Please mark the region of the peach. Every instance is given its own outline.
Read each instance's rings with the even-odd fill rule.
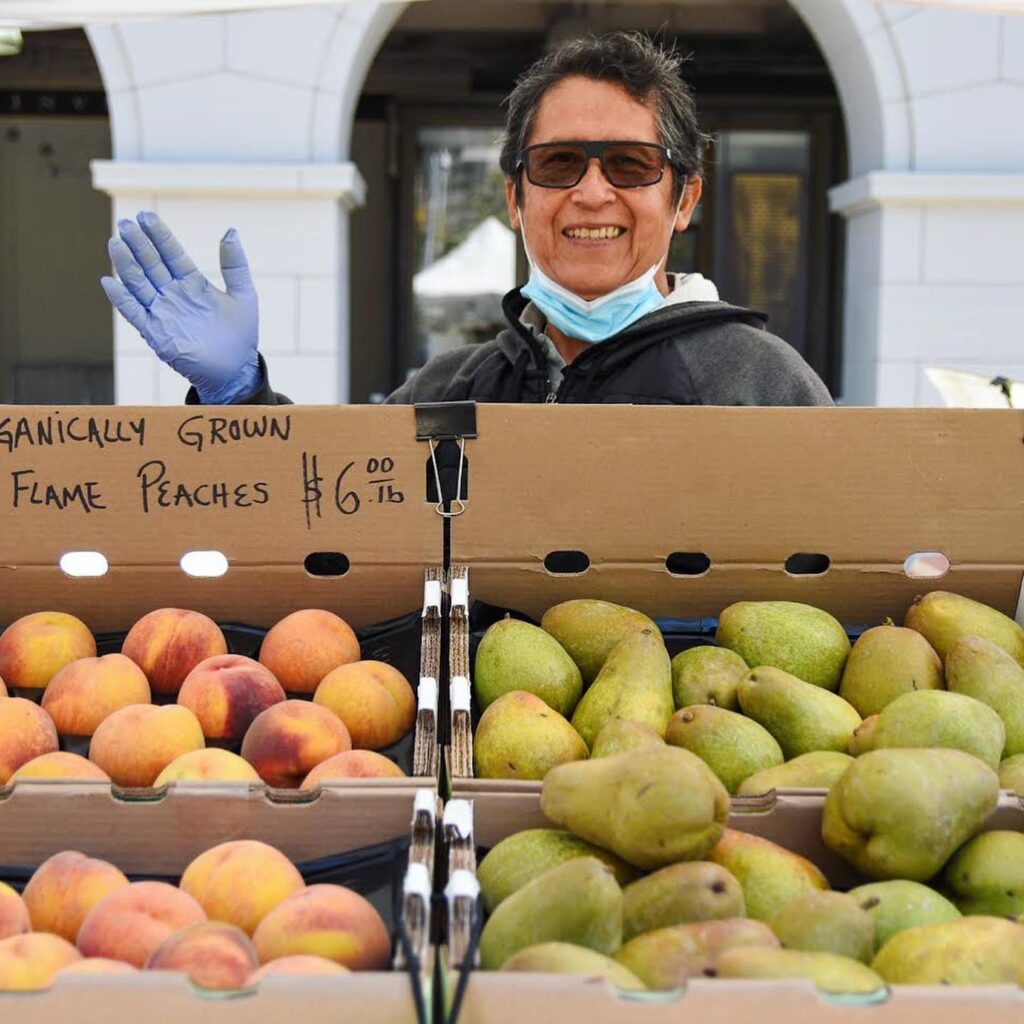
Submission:
[[[0,700],[0,785],[5,785],[18,768],[35,758],[58,750],[58,740],[56,728],[49,716],[40,706],[25,698],[13,697]]]
[[[132,787],[151,787],[159,775],[175,758],[184,753],[204,748],[205,742],[199,722],[191,711],[178,705],[161,706],[137,704],[118,709],[102,721],[92,737],[89,748],[89,759],[105,771],[117,785]]]
[[[138,972],[138,968],[123,961],[100,957],[85,957],[68,965],[57,972],[57,977],[68,975],[123,974],[134,974]]]
[[[250,727],[243,740],[240,754],[253,766],[267,785],[295,788],[318,763],[351,747],[351,741],[345,725],[331,712],[319,705],[304,700],[290,699],[272,706],[259,714]]]
[[[395,743],[413,728],[416,715],[416,699],[411,686],[398,670],[381,661],[360,661],[338,667],[325,676],[315,691],[314,702],[328,708],[344,722],[349,731],[354,748],[377,750]]]
[[[0,940],[31,931],[31,923],[28,909],[18,892],[5,883],[0,882]]]
[[[95,905],[85,918],[78,933],[77,946],[82,955],[122,960],[141,968],[150,955],[168,936],[182,928],[205,921],[207,916],[194,898],[169,883],[153,881],[134,882],[116,889]]]
[[[192,670],[182,684],[178,697],[178,703],[192,710],[200,722],[207,739],[241,739],[256,716],[268,707],[285,700],[285,692],[271,671],[253,659],[235,654],[224,654],[205,659]]]
[[[27,991],[47,988],[59,970],[80,959],[80,954],[70,942],[58,936],[40,932],[30,932],[0,940],[0,991]]]
[[[135,662],[145,673],[154,693],[168,695],[177,694],[185,678],[193,668],[206,658],[227,653],[227,644],[223,634],[215,622],[202,613],[176,608],[160,608],[140,618],[130,629],[122,645],[122,653]]]
[[[162,770],[154,782],[153,786],[161,786],[174,781],[203,781],[201,780],[260,782],[260,777],[254,768],[239,755],[220,748],[205,748],[180,755]]]
[[[7,696],[7,689],[3,679],[0,677],[0,698]]]
[[[93,908],[113,892],[129,885],[128,879],[116,866],[103,860],[90,858],[78,851],[67,850],[53,855],[36,869],[25,888],[23,896],[34,930],[56,934],[72,942],[76,941],[83,921]]]
[[[348,968],[324,957],[304,954],[295,954],[270,960],[250,975],[246,981],[246,987],[255,986],[266,977],[270,975],[304,975],[349,974]]]
[[[55,674],[67,664],[77,659],[96,656],[96,644],[93,635],[85,624],[73,615],[59,612],[36,612],[22,617],[10,624],[0,635],[0,675],[9,686],[43,690]]]
[[[145,965],[147,970],[170,970],[185,972],[196,986],[209,989],[228,990],[243,988],[249,976],[259,963],[255,949],[249,937],[236,926],[220,921],[205,921],[182,929],[172,934],[152,952]]]
[[[299,871],[286,856],[272,846],[256,840],[236,840],[223,843],[203,852],[188,865],[180,881],[180,888],[198,901],[209,918],[227,922],[236,926],[250,936],[263,918],[286,898],[305,888],[305,883]]]
[[[273,626],[263,639],[258,660],[274,674],[287,692],[312,694],[325,676],[338,666],[360,660],[360,646],[355,634],[343,619],[331,612],[317,609],[303,609],[288,615]]]
[[[330,884],[315,884],[286,899],[267,915],[256,929],[253,940],[262,963],[291,954],[310,954],[323,956],[354,970],[386,969],[390,960],[391,944],[387,929],[377,910],[361,895],[343,886]]]
[[[101,721],[114,711],[131,704],[151,703],[151,692],[145,673],[128,657],[115,653],[97,657],[81,658],[68,664],[56,673],[43,693],[42,706],[52,717],[59,733],[76,736],[91,736]]]
[[[324,782],[336,779],[371,777],[380,778],[392,778],[405,777],[404,771],[396,764],[388,758],[375,752],[363,750],[351,750],[334,755],[313,768],[300,785],[300,789],[312,789]]]
[[[41,755],[25,763],[12,774],[9,781],[13,782],[33,778],[39,778],[110,781],[109,776],[99,767],[80,755],[63,751],[57,751]]]

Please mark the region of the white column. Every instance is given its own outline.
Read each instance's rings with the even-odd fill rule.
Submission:
[[[190,164],[154,162],[94,161],[93,185],[112,196],[114,224],[147,208],[161,215],[203,272],[221,288],[217,243],[230,226],[238,230],[253,273],[260,301],[260,349],[267,360],[272,387],[300,403],[329,404],[348,401],[349,334],[348,309],[348,211],[364,202],[365,185],[356,166],[349,162],[329,164],[215,163]],[[118,404],[176,404],[183,401],[188,384],[158,360],[134,329],[115,316],[115,394]]]
[[[926,366],[941,366],[1024,380],[1024,268],[1019,239],[1024,236],[1024,173],[923,173],[874,172],[845,183],[830,192],[831,208],[848,219],[843,380],[842,398],[845,404],[915,406],[944,404],[923,373]]]

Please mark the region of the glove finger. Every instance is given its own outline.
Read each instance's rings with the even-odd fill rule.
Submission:
[[[221,239],[219,253],[221,272],[229,295],[253,293],[255,289],[247,259],[236,229],[232,228]]]
[[[152,242],[164,263],[174,278],[180,280],[198,271],[194,262],[160,216],[154,212],[144,211],[139,214],[138,219],[142,229]]]
[[[143,335],[148,315],[147,311],[120,282],[110,276],[103,276],[100,283],[108,299],[126,321]]]
[[[108,243],[108,251],[118,276],[133,297],[146,309],[150,307],[158,294],[127,246],[119,236],[113,236]]]
[[[151,241],[135,221],[125,219],[118,222],[118,229],[120,236],[128,247],[154,287],[159,290],[172,281],[173,277]]]

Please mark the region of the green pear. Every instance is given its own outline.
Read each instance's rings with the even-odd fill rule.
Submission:
[[[851,736],[861,720],[855,709],[839,696],[777,668],[761,667],[751,670],[738,686],[739,703],[743,713],[756,721],[775,737],[787,760],[809,752],[827,750],[846,752]]]
[[[948,689],[983,702],[995,711],[1003,721],[1006,737],[1003,757],[1009,757],[1024,752],[1024,668],[998,645],[989,640],[975,636],[963,636],[954,643],[946,657],[946,675]]]
[[[970,916],[949,922],[909,928],[893,936],[876,955],[872,967],[887,983],[894,984],[966,985],[1007,983],[1018,985],[1024,984],[1024,928],[1003,918],[980,916]]]
[[[587,758],[588,750],[584,741],[567,720],[552,709],[538,697],[524,691],[512,691],[496,699],[482,715],[474,737],[474,759],[475,773],[477,778],[541,780],[556,765]]]
[[[962,750],[977,757],[994,769],[998,768],[1005,740],[1005,728],[998,714],[982,702],[966,696],[941,690],[923,690],[901,695],[881,711],[871,738],[871,749],[910,748],[946,748]]]
[[[612,757],[560,765],[545,776],[541,796],[541,811],[552,823],[617,854],[633,866],[652,870],[680,860],[701,860],[710,852],[721,836],[730,807],[729,796],[719,779],[697,756],[672,746],[643,748]]]
[[[901,878],[924,882],[935,875],[959,846],[979,830],[998,802],[999,783],[994,771],[974,756],[955,749],[885,749],[870,751],[857,758],[826,796],[822,818],[822,835],[826,845],[851,863],[870,879]]]
[[[759,771],[745,779],[737,789],[737,795],[744,796],[762,795],[776,789],[829,789],[853,761],[852,756],[836,751],[818,751],[801,755],[781,765]]]
[[[652,619],[640,612],[627,607],[596,599],[574,599],[551,607],[542,616],[541,625],[568,653],[580,670],[584,685],[588,686],[595,679],[612,649],[629,634],[638,630],[647,629],[657,632],[657,628]]]
[[[528,829],[508,836],[497,843],[478,864],[477,875],[485,908],[489,914],[506,898],[537,877],[561,864],[580,857],[595,857],[606,864],[621,887],[637,878],[638,872],[618,857],[565,831],[552,829]]]
[[[780,669],[810,684],[833,691],[838,688],[845,663],[851,649],[850,641],[841,623],[827,612],[809,605],[785,601],[746,601],[732,604],[721,612],[715,638],[718,644],[739,654],[750,668],[768,666]]]
[[[866,630],[854,643],[844,669],[838,693],[865,718],[877,713],[898,696],[914,691],[940,689],[943,685],[943,668],[941,659],[921,634],[912,629],[886,624]]]
[[[1024,833],[1006,830],[995,830],[981,833],[963,845],[948,863],[944,873],[945,886],[962,914],[969,915],[982,915],[1017,917],[1024,915]]]
[[[674,990],[684,985],[689,978],[713,975],[720,957],[728,950],[740,947],[778,947],[778,941],[766,924],[746,919],[728,919],[678,925],[641,934],[625,944],[615,955],[616,961],[625,966],[651,990]]]
[[[820,991],[839,994],[865,994],[885,988],[885,982],[875,971],[857,960],[826,952],[811,952],[792,949],[745,948],[730,950],[722,954],[717,963],[716,975],[721,978],[738,979],[806,979],[812,981]]]
[[[726,868],[739,882],[743,890],[748,917],[767,922],[788,902],[809,892],[829,889],[829,884],[820,870],[807,859],[765,838],[727,828],[719,842],[708,856],[709,860]]]
[[[874,748],[874,735],[880,719],[880,714],[874,714],[865,719],[854,731],[847,746],[847,751],[849,755],[856,758]]]
[[[651,727],[639,722],[616,718],[608,722],[597,735],[591,751],[591,759],[610,756],[649,746],[664,746],[664,741],[661,735]]]
[[[1024,630],[1013,619],[999,611],[973,599],[945,591],[934,591],[916,598],[906,613],[904,625],[922,634],[944,662],[955,642],[962,636],[973,635],[988,639],[1002,648],[1020,664],[1024,665]]]
[[[665,734],[665,743],[689,750],[706,762],[721,780],[731,794],[735,793],[741,782],[755,772],[783,764],[782,749],[772,735],[758,723],[740,714],[711,705],[692,705],[681,709],[672,716]]]
[[[873,918],[875,933],[875,949],[879,950],[894,935],[901,931],[922,925],[943,923],[958,919],[962,915],[949,900],[933,889],[920,883],[907,880],[898,879],[871,883],[850,890],[849,894]]]
[[[539,876],[506,898],[493,912],[484,926],[479,943],[481,966],[486,970],[500,968],[518,950],[544,942],[556,941],[579,945],[606,954],[614,953],[621,945],[622,925],[622,892],[606,864],[596,858],[584,857],[568,861]]]
[[[662,736],[674,710],[672,697],[670,660],[660,633],[656,627],[632,632],[612,649],[595,679],[578,704],[572,718],[572,724],[590,748],[605,725],[617,717],[648,725]]]
[[[538,973],[576,974],[592,977],[601,977],[617,988],[627,990],[644,990],[644,984],[625,967],[610,957],[584,947],[563,942],[545,942],[521,949],[502,964],[502,971],[514,971]]]
[[[729,710],[737,710],[736,688],[739,680],[745,675],[749,668],[743,658],[734,652],[725,648],[706,645],[684,650],[673,657],[671,663],[674,702],[676,709],[695,704],[711,704]]]
[[[1024,795],[1024,752],[1007,758],[1000,763],[999,770],[999,776],[1001,788],[1010,790],[1020,794]]]
[[[499,697],[511,691],[526,691],[535,695],[564,717],[571,715],[582,694],[582,680],[579,669],[568,654],[554,638],[542,629],[527,622],[506,618],[489,627],[481,639],[475,656],[473,690],[480,709],[486,709]]]
[[[670,865],[627,885],[623,891],[624,903],[623,940],[628,941],[639,934],[676,925],[702,921],[745,917],[745,903],[742,888],[736,878],[720,865],[702,861],[690,861]]]
[[[875,928],[873,918],[848,894],[829,891],[815,891],[806,893],[783,905],[772,917],[768,924],[785,948],[813,952],[826,952],[869,963],[875,952]]]

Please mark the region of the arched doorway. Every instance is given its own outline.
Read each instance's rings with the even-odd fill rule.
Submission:
[[[110,200],[92,189],[89,163],[110,156],[110,129],[103,82],[85,33],[80,30],[25,32],[22,53],[0,58],[0,257],[0,402],[66,404],[111,402],[113,398],[113,338],[109,305],[97,283],[108,267],[105,244],[110,224]]]

